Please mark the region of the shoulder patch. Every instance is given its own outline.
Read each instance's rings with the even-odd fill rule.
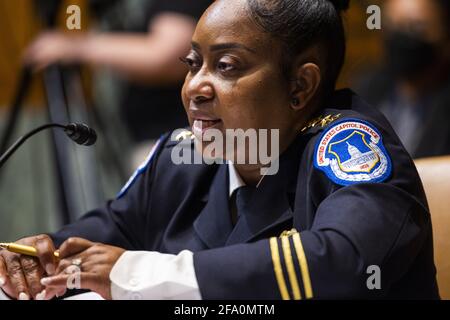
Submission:
[[[119,199],[125,195],[129,189],[134,183],[139,176],[143,173],[151,162],[155,154],[163,140],[161,137],[152,148],[149,153],[145,160],[143,162],[136,170],[119,192],[115,198]]]
[[[345,186],[365,182],[381,182],[390,177],[392,170],[392,165],[391,160],[383,144],[381,135],[377,129],[368,122],[358,119],[346,119],[336,123],[323,132],[316,145],[314,156],[314,166],[325,173],[334,183]]]

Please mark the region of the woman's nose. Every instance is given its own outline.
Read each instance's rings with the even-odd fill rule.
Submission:
[[[209,100],[214,97],[214,90],[212,84],[209,82],[207,77],[198,73],[189,81],[187,88],[187,94],[190,100],[196,102],[201,102]]]

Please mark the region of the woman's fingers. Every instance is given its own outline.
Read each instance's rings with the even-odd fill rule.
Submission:
[[[82,268],[81,267],[82,263],[86,260],[84,252],[86,250],[94,245],[94,243],[85,239],[73,237],[65,241],[61,246],[59,250],[59,254],[60,260],[56,269],[56,274],[65,273],[72,273],[81,272]]]
[[[52,287],[46,287],[46,289],[41,293],[43,293],[41,301],[42,300],[50,300],[56,297],[57,298],[61,297],[65,294],[66,290],[66,288]]]
[[[6,265],[2,256],[0,256],[0,286],[1,288],[6,285],[8,274],[7,270]]]
[[[9,279],[9,275],[7,269],[6,263],[3,257],[3,256],[0,255],[0,287],[4,292],[5,293],[10,297],[14,297],[16,293],[15,292],[14,288],[13,288]]]
[[[29,291],[29,292],[33,298],[37,299],[41,296],[37,296],[42,292],[43,288],[39,280],[44,276],[44,272],[38,260],[32,257],[20,255],[20,262],[23,274],[25,277]]]
[[[47,287],[51,288],[56,287],[56,291],[59,295],[59,292],[64,289],[85,289],[81,284],[81,274],[87,275],[87,272],[82,272],[81,265],[75,265],[67,259],[63,259],[58,267],[58,272],[54,276],[41,279],[41,284]],[[81,258],[74,257],[74,259],[79,259]]]
[[[22,270],[22,266],[20,260],[20,255],[16,254],[7,254],[5,260],[10,282],[12,287],[15,288],[15,297],[20,300],[29,300],[30,296],[25,276]]]
[[[47,274],[52,276],[55,272],[56,268],[56,260],[54,255],[55,249],[52,239],[47,235],[40,235],[34,238],[34,246],[38,252],[38,256],[42,266],[44,267]]]
[[[61,297],[65,295],[67,290],[66,288],[61,288],[63,289],[57,290],[56,297]]]
[[[46,278],[42,279],[41,283],[47,287],[47,290],[51,290],[53,292],[65,292],[65,289],[73,289],[73,284],[77,281],[77,289],[85,289],[93,291],[99,294],[106,299],[112,299],[109,290],[109,286],[105,286],[101,283],[101,279],[95,274],[83,272],[77,274],[61,274]]]
[[[85,280],[89,279],[93,279],[87,273],[83,273],[65,274],[63,273],[61,274],[46,278],[43,278],[41,281],[42,285],[45,285],[47,289],[49,289],[56,293],[65,292],[66,289],[91,289],[90,283]]]
[[[49,275],[54,274],[56,267],[56,263],[54,255],[55,248],[52,240],[47,234],[43,234],[32,237],[18,240],[17,243],[26,245],[30,245],[36,248],[38,255],[36,260],[36,258],[23,255],[20,255],[20,263],[22,267],[22,272],[26,280],[29,293],[34,299],[41,300],[45,297],[44,289],[39,280],[45,275],[45,271]]]
[[[57,275],[63,273],[70,274],[83,271],[88,271],[84,268],[82,268],[82,264],[84,263],[87,258],[82,253],[80,254],[68,257],[65,259],[61,259],[57,267],[55,275]]]
[[[68,239],[60,246],[59,251],[59,255],[60,259],[63,259],[67,257],[72,256],[81,252],[85,250],[94,245],[94,243],[88,240],[80,238],[74,237],[72,237]]]
[[[41,279],[41,284],[47,287],[53,288],[51,289],[53,290],[61,290],[62,287],[67,288],[67,285],[70,275],[66,274],[59,274],[54,276]]]

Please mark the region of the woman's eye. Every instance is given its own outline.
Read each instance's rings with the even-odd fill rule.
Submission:
[[[217,65],[217,68],[222,72],[227,72],[235,70],[237,68],[231,63],[223,61],[219,61]]]
[[[180,61],[187,65],[187,66],[191,72],[193,72],[200,69],[201,67],[201,61],[198,59],[188,56],[187,57],[181,58],[180,57]]]

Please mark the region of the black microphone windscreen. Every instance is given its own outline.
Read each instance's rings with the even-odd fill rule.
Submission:
[[[68,125],[67,125],[64,131],[67,135],[70,138],[78,144],[82,145],[87,146],[93,145],[96,142],[97,138],[96,132],[91,128],[84,124],[72,123]]]

